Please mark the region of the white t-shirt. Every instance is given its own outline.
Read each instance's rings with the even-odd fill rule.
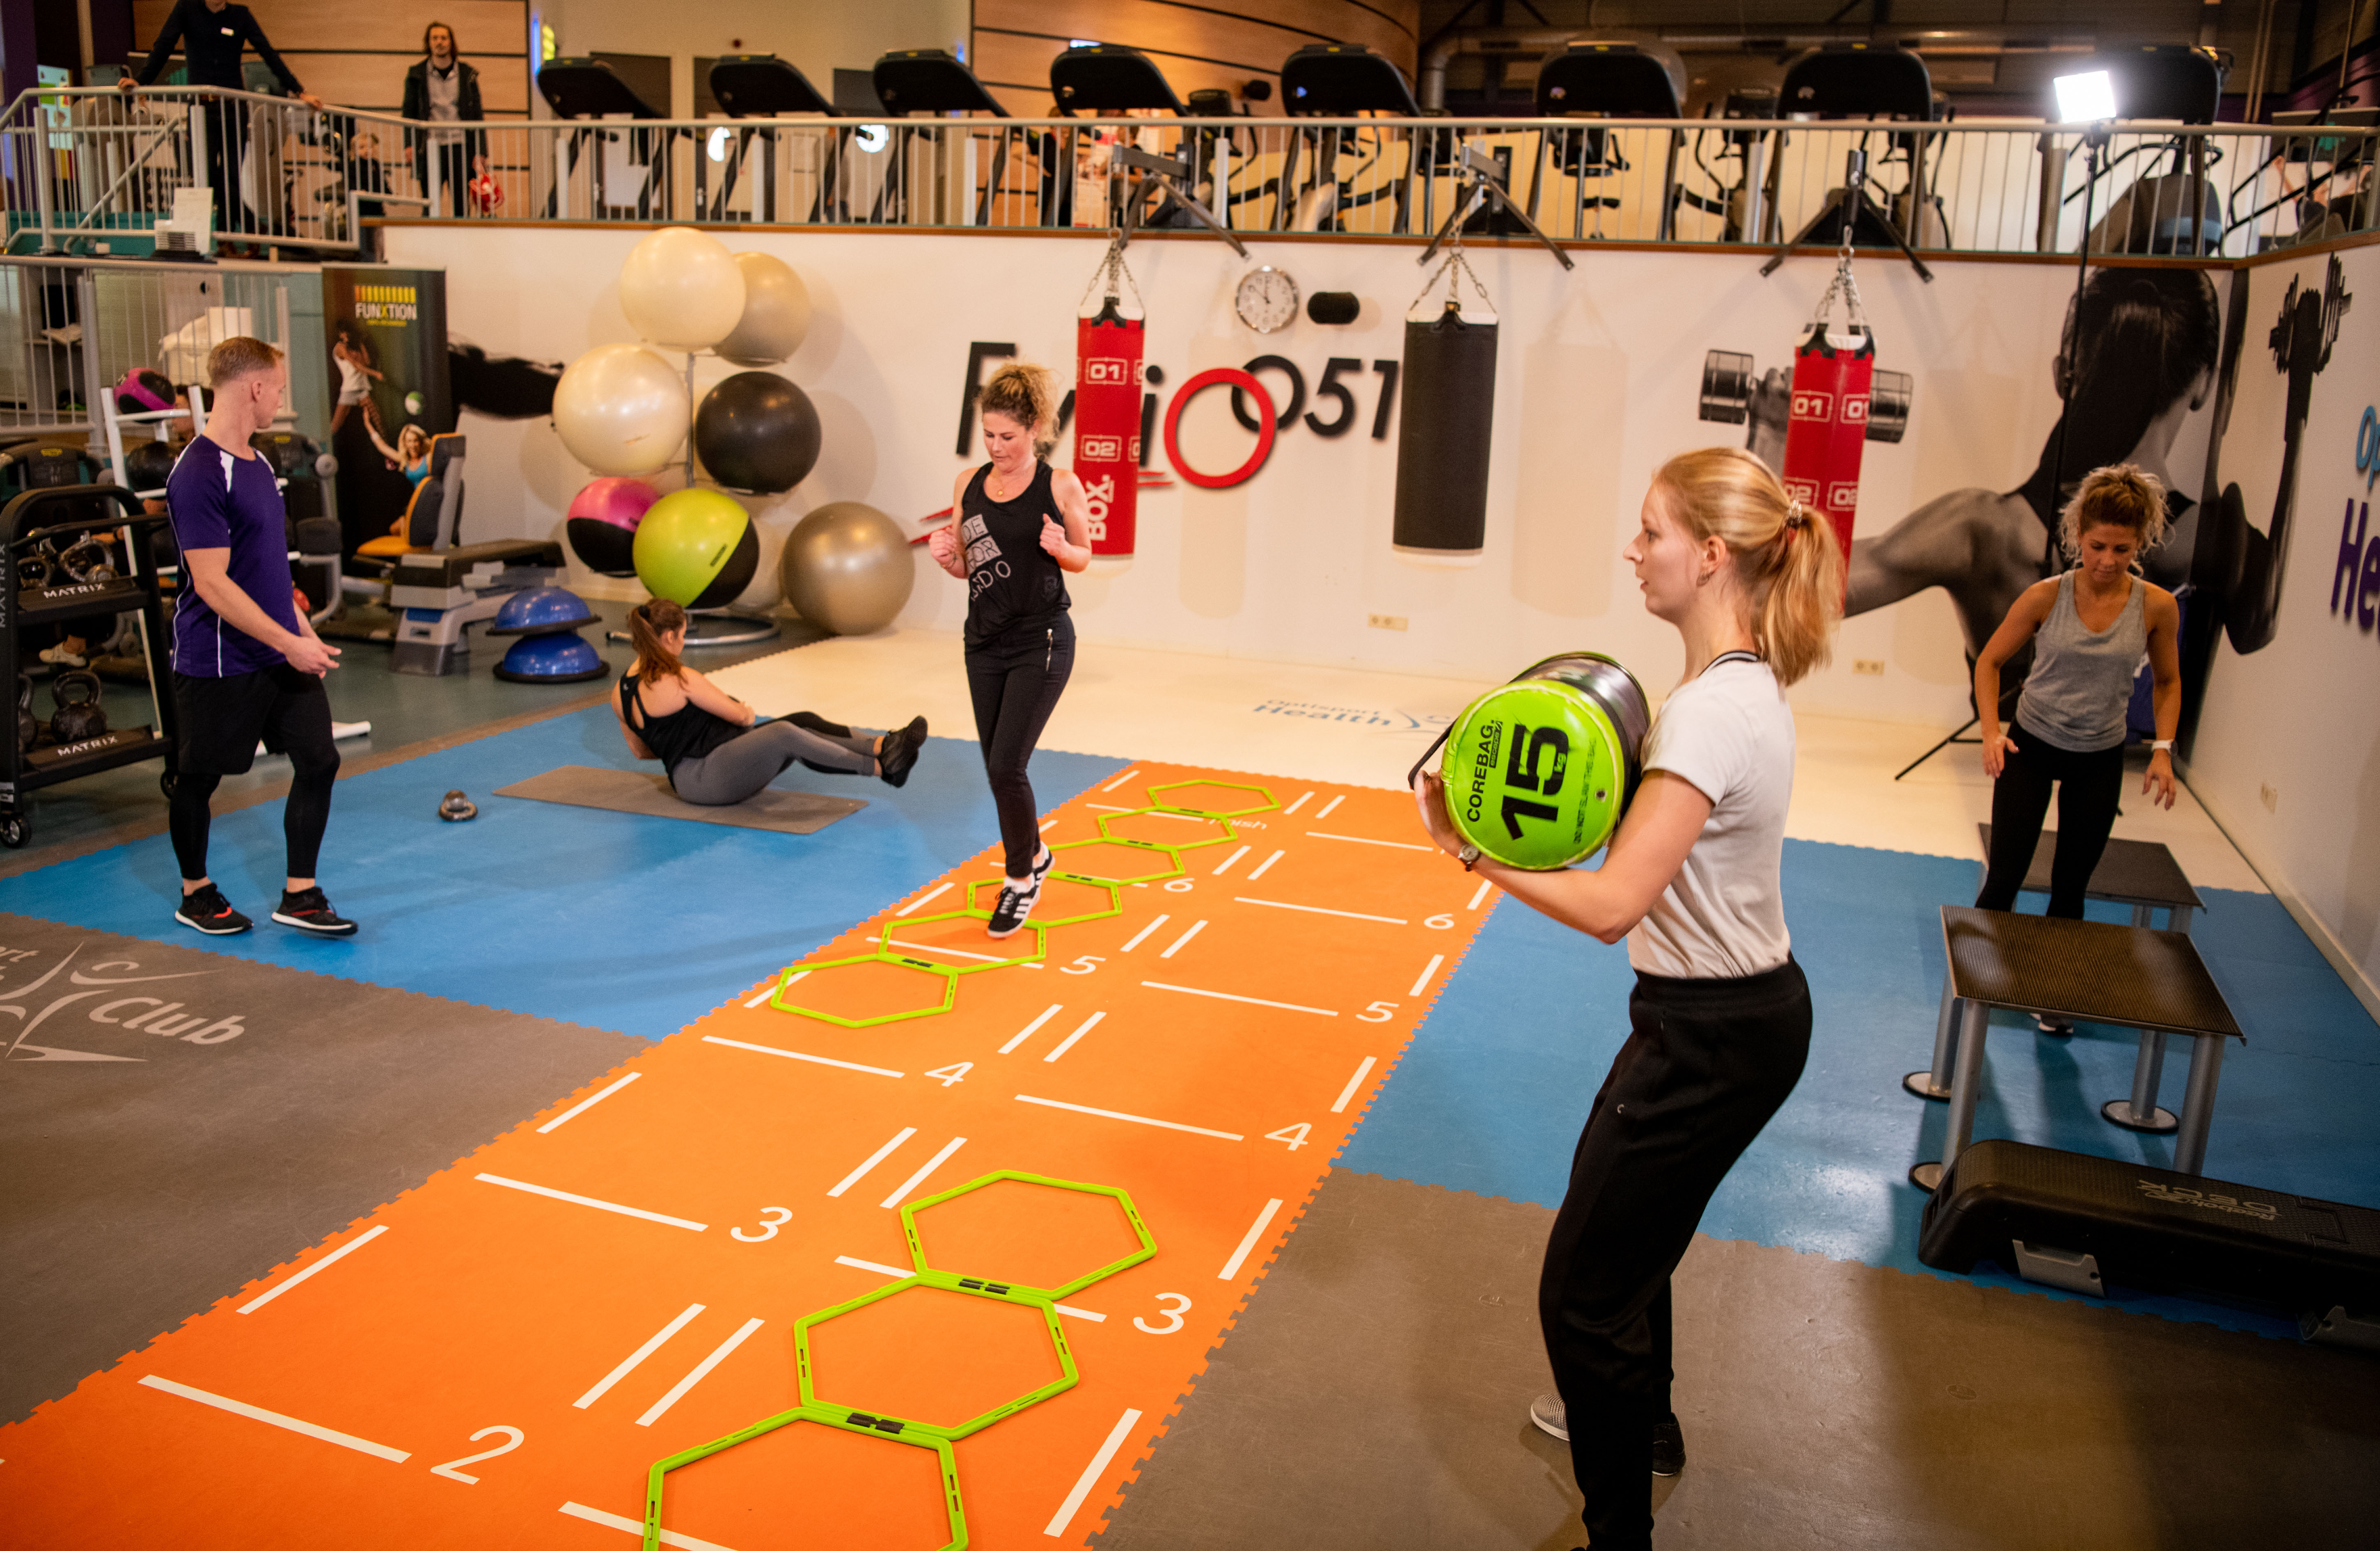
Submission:
[[[1681,978],[1738,978],[1775,968],[1788,959],[1791,946],[1781,903],[1781,849],[1795,759],[1794,723],[1784,692],[1765,662],[1739,659],[1720,661],[1671,693],[1646,739],[1644,767],[1684,779],[1712,800],[1712,812],[1678,873],[1628,938],[1630,964],[1644,973]]]

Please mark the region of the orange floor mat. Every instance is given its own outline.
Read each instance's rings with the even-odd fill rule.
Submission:
[[[910,1266],[897,1206],[1000,1169],[1125,1189],[1157,1241],[1157,1254],[1060,1302],[1080,1383],[954,1445],[972,1546],[1078,1545],[1094,1532],[1192,1384],[1493,903],[1488,889],[1422,842],[1406,796],[1143,764],[1055,811],[1045,831],[1052,844],[1119,835],[1184,845],[1180,877],[1120,886],[1121,913],[993,942],[955,911],[998,865],[992,850],[808,956],[810,965],[867,953],[883,937],[904,956],[963,968],[949,1012],[852,1028],[769,1007],[776,983],[745,988],[718,1010],[0,1435],[0,1496],[14,1545],[63,1546],[625,1547],[639,1525],[648,1464],[795,1405],[794,1320],[881,1287]],[[934,1547],[944,1541],[931,1452],[800,1424],[672,1474],[663,1544],[759,1551],[780,1546]],[[847,1403],[959,1410],[1052,1377],[1050,1353],[956,1295],[921,1300],[822,1352]],[[1111,1204],[998,1185],[924,1230],[936,1268],[1026,1280],[1116,1258]],[[855,1019],[942,999],[941,975],[873,966],[810,974],[783,993]],[[1165,782],[1232,782],[1169,793],[1192,806],[1247,806],[1260,785],[1279,806],[1229,823],[1127,813]],[[1165,871],[1172,854],[1111,845],[1063,848],[1059,866]],[[1052,886],[1049,919],[1105,908],[1107,890]]]

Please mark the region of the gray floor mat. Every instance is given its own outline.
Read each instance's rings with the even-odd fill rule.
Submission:
[[[2380,1516],[2380,1420],[2369,1403],[2380,1364],[2365,1356],[1747,1243],[1697,1238],[1675,1278],[1675,1391],[1690,1459],[1681,1478],[1654,1482],[1658,1547],[1959,1547],[2365,1546]],[[1528,1424],[1529,1398],[1552,1387],[1537,1329],[1535,1290],[1550,1210],[1339,1169],[1330,1175],[1095,1543],[1103,1551],[1568,1548],[1583,1542],[1568,1450]]]
[[[834,797],[770,786],[741,804],[718,806],[698,806],[683,801],[672,792],[664,777],[641,770],[573,765],[562,767],[496,790],[495,795],[802,835],[809,834],[868,806],[864,800]]]
[[[648,1046],[625,1036],[164,944],[0,914],[0,1422],[14,1421],[406,1190]]]

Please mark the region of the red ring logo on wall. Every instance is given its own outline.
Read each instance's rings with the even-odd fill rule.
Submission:
[[[1216,368],[1196,374],[1175,393],[1167,407],[1163,430],[1164,446],[1170,462],[1184,480],[1198,487],[1211,489],[1226,488],[1250,479],[1267,462],[1275,439],[1275,407],[1262,382],[1246,370],[1231,368]],[[1257,404],[1257,439],[1253,454],[1242,466],[1227,474],[1208,474],[1194,468],[1186,461],[1178,444],[1178,423],[1186,406],[1201,390],[1226,384],[1252,394]]]

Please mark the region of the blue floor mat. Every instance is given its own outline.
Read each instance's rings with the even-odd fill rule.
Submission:
[[[339,782],[321,865],[322,881],[338,911],[363,925],[354,939],[311,940],[265,920],[283,882],[280,803],[217,817],[212,829],[211,873],[235,905],[260,920],[252,933],[204,941],[223,952],[656,1039],[672,1032],[997,840],[997,821],[974,742],[932,738],[905,789],[792,769],[778,785],[867,798],[869,806],[808,837],[491,796],[494,789],[567,763],[633,767],[610,709],[599,707],[358,775]],[[0,880],[0,910],[189,946],[202,941],[171,920],[178,869],[162,835]],[[1038,803],[1052,807],[1126,767],[1127,762],[1042,750],[1031,764]],[[447,789],[470,793],[480,817],[456,825],[435,817]]]
[[[1702,1220],[1706,1232],[1933,1276],[1914,1256],[1924,1196],[1903,1178],[1912,1163],[1937,1157],[1948,1109],[1906,1096],[1900,1076],[1929,1062],[1943,973],[1938,906],[1973,898],[1973,862],[1789,840],[1783,866],[1789,922],[1816,1012],[1810,1062],[1793,1096],[1723,1183]],[[1627,1028],[1625,1005],[1633,979],[1623,947],[1605,947],[1512,901],[1501,901],[1338,1162],[1342,1167],[1548,1206],[1560,1203],[1578,1131]],[[2380,1029],[2279,904],[2268,895],[2210,890],[2193,936],[2247,1036],[2225,1059],[2205,1167],[2211,1177],[2322,1198],[2380,1206]],[[2101,1102],[2129,1094],[2137,1035],[2085,1024],[2067,1042],[2036,1036],[2027,1020],[2004,1012],[1995,1020],[1975,1133],[2169,1167],[2173,1140],[2119,1130],[2098,1118]],[[2262,1312],[2119,1291],[2119,1303],[2277,1335],[2295,1329]],[[2166,1063],[2162,1101],[2179,1110],[2189,1046],[2178,1040]],[[2129,911],[2093,906],[2094,915],[2129,922]]]

